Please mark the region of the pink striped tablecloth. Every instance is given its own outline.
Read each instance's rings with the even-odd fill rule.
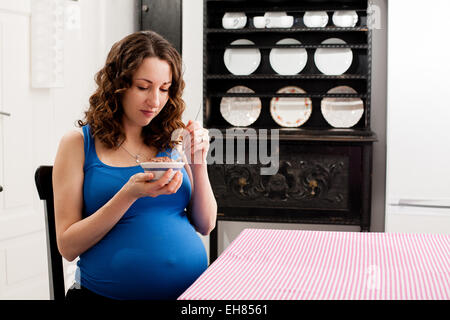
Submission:
[[[421,300],[450,299],[450,236],[441,234],[418,234],[335,232],[288,230],[254,229],[245,229],[208,268],[178,299],[183,300],[207,299],[212,300],[383,300]]]

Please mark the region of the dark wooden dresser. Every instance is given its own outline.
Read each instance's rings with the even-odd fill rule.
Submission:
[[[217,162],[217,149],[210,152],[208,169],[209,175],[218,204],[218,220],[283,223],[360,225],[362,231],[370,231],[371,204],[372,146],[377,138],[370,126],[371,75],[371,31],[368,25],[368,0],[316,1],[254,1],[204,0],[204,26],[203,43],[204,47],[203,90],[204,103],[203,112],[204,125],[213,133],[211,147],[222,143],[223,161]],[[325,120],[321,110],[321,100],[328,97],[345,98],[360,98],[364,105],[363,115],[356,124],[348,128],[333,127]],[[275,122],[270,113],[271,100],[276,97],[310,97],[312,104],[312,111],[308,120],[299,127],[283,127]],[[258,97],[261,101],[261,112],[256,121],[246,127],[235,127],[225,120],[220,110],[221,100],[227,97]],[[261,54],[261,61],[255,71],[247,75],[237,75],[230,72],[224,64],[224,51],[238,47],[230,43],[238,39],[246,39],[255,43],[242,48],[258,48]],[[351,66],[342,75],[327,75],[318,70],[314,60],[315,51],[320,48],[350,48],[353,55]],[[309,56],[306,65],[298,74],[280,75],[271,67],[269,56],[272,48],[304,48]],[[294,17],[293,26],[288,28],[256,28],[253,24],[253,17],[280,11]],[[335,10],[352,10],[358,14],[358,23],[353,27],[336,27],[331,20]],[[268,175],[261,174],[261,169],[270,166],[254,154],[265,142],[268,154],[277,155],[279,160],[277,173]],[[226,29],[222,27],[222,18],[226,12],[244,12],[248,18],[245,27],[237,29]],[[325,27],[306,27],[303,22],[303,14],[310,11],[326,11],[330,20]],[[217,256],[217,227],[210,235],[210,253],[211,263]],[[354,94],[329,94],[329,90],[338,86],[348,86],[356,90]],[[296,86],[305,90],[306,94],[276,93],[279,89],[287,86]],[[252,93],[226,93],[229,89],[236,86],[243,86],[253,89]],[[297,39],[301,44],[279,46],[275,43],[284,38]],[[346,44],[321,44],[327,38],[338,38],[344,40]],[[245,155],[235,153],[240,143],[245,148]],[[277,140],[275,144],[271,144],[274,135]]]

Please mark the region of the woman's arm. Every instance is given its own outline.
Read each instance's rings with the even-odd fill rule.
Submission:
[[[55,160],[53,171],[53,182],[56,232],[58,248],[63,257],[71,261],[101,240],[114,226],[137,199],[143,196],[154,196],[176,192],[181,184],[181,173],[174,177],[168,185],[169,172],[159,180],[152,183],[148,182],[154,175],[150,173],[139,173],[131,177],[121,190],[102,207],[94,213],[83,219],[82,214],[83,207],[84,157],[84,142],[83,137],[78,131],[72,131],[65,135],[61,140]]]
[[[191,211],[191,220],[196,230],[203,235],[207,235],[215,228],[217,215],[217,204],[209,179],[207,169],[207,155],[209,148],[209,137],[207,129],[202,128],[199,122],[189,121],[186,127],[186,129],[190,136],[189,143],[185,146],[185,150],[190,156],[189,161],[185,153],[184,159],[186,163],[190,164],[185,166],[188,174],[193,182],[192,184]]]
[[[186,165],[186,170],[192,182],[192,195],[190,204],[191,210],[191,220],[196,230],[203,235],[208,235],[214,228],[216,224],[217,210],[217,205],[210,183],[208,176],[207,168],[207,164],[198,164],[196,165]]]
[[[61,140],[55,160],[53,172],[53,181],[55,216],[55,221],[57,240],[59,250],[62,256],[71,261],[102,239],[106,234],[117,222],[134,201],[134,199],[126,195],[122,190],[115,195],[107,204],[95,213],[82,220],[83,198],[83,190],[84,174],[83,170],[84,160],[84,144],[83,137],[79,132],[73,131],[65,135]]]

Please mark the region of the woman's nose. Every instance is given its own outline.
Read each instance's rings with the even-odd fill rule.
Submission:
[[[160,98],[159,96],[159,92],[156,90],[152,90],[148,93],[147,98],[147,104],[152,107],[158,107],[159,105]]]

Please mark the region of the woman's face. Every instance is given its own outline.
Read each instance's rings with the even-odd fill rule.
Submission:
[[[133,75],[131,87],[125,91],[122,99],[122,103],[124,111],[124,121],[132,125],[137,125],[142,127],[148,125],[151,121],[160,112],[167,102],[169,98],[169,89],[172,79],[172,74],[170,66],[167,61],[154,57],[143,59],[143,62]]]

